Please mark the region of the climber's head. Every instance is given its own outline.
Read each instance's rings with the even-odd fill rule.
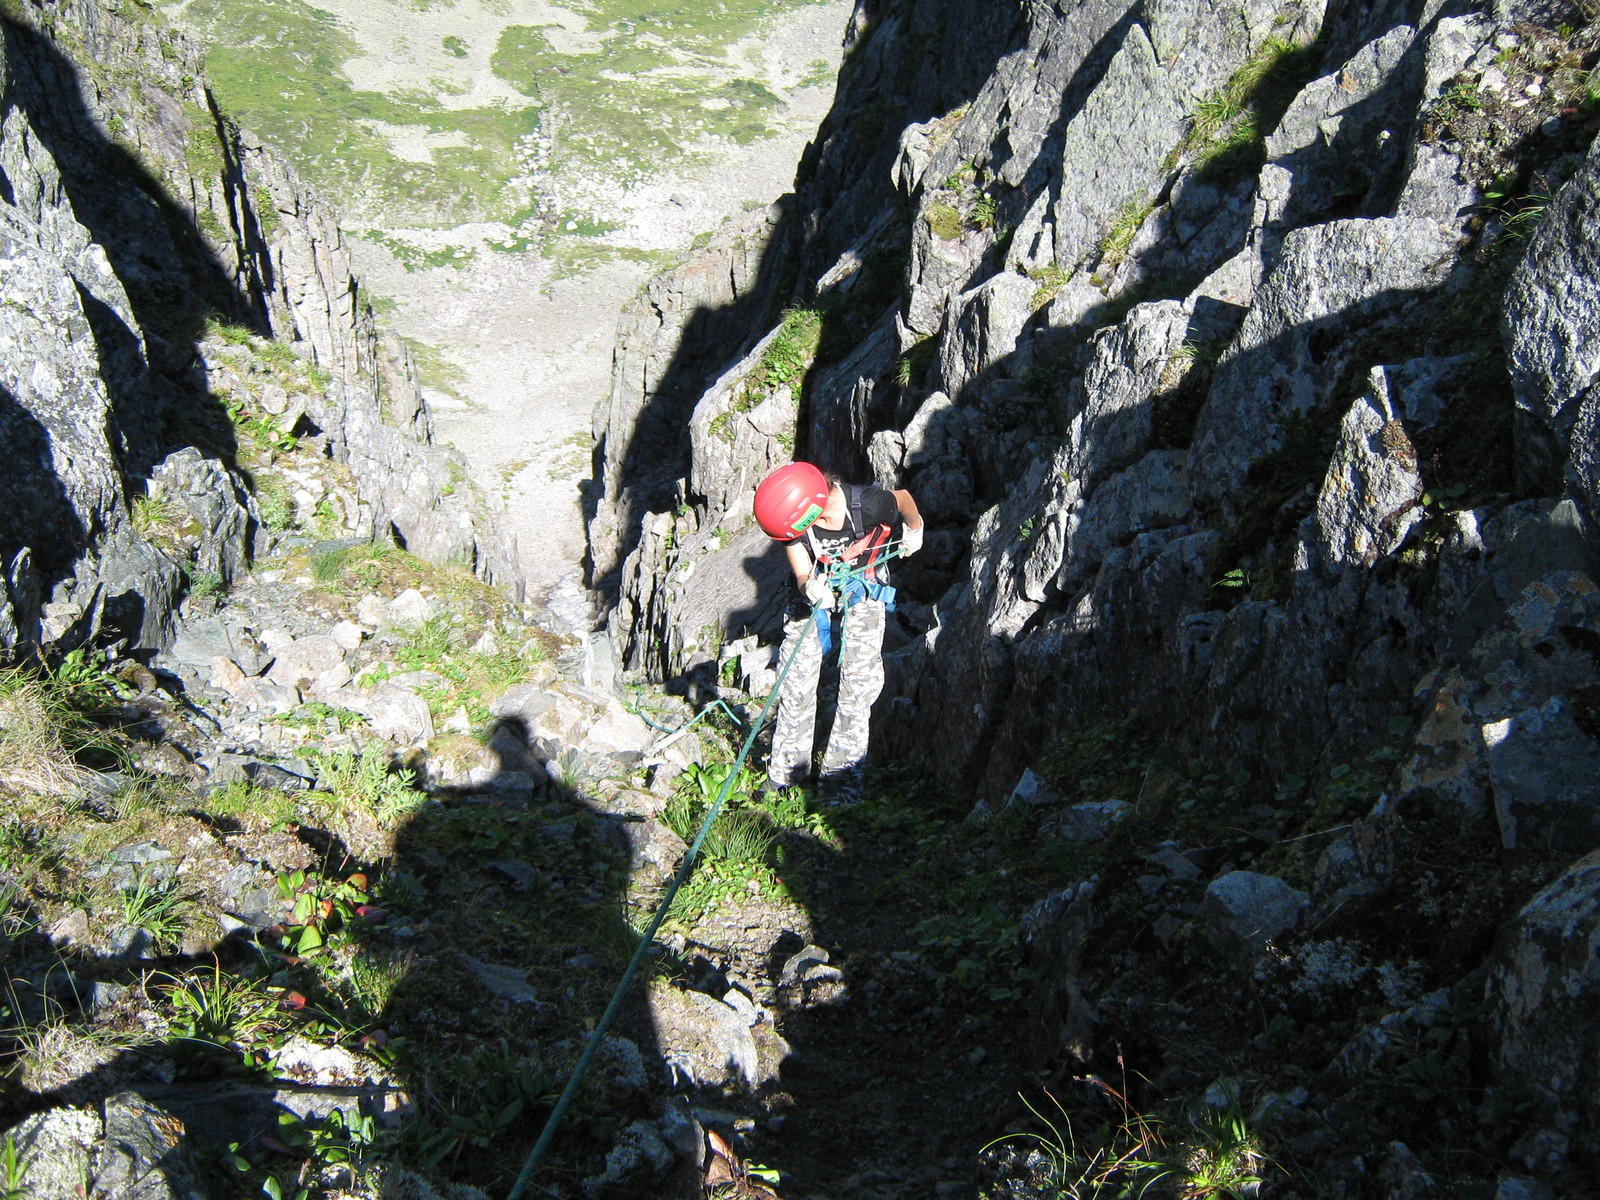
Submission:
[[[812,464],[797,462],[776,470],[759,485],[755,493],[754,510],[757,521],[769,536],[779,541],[792,541],[820,516],[828,502],[830,487],[822,472]]]

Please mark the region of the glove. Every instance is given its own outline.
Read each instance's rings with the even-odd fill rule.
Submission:
[[[924,528],[920,526],[914,529],[907,527],[902,530],[899,546],[899,557],[908,557],[916,553],[921,549],[923,544]]]
[[[809,604],[814,608],[820,608],[826,611],[832,611],[835,606],[836,599],[832,590],[824,579],[819,576],[808,580],[804,589],[805,596]]]

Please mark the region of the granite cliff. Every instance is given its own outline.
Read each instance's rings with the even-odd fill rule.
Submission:
[[[283,448],[303,437],[315,456],[349,466],[348,480],[326,532],[394,536],[425,557],[474,562],[485,575],[509,580],[512,559],[450,493],[453,472],[446,451],[431,447],[429,421],[407,355],[380,338],[332,216],[277,152],[253,142],[217,110],[207,89],[199,50],[138,6],[83,3],[14,4],[6,10],[0,213],[7,245],[0,412],[13,464],[0,488],[6,513],[0,545],[5,565],[0,640],[5,646],[76,644],[103,633],[149,649],[171,643],[177,607],[199,573],[225,587],[271,536],[254,495],[263,470],[240,449],[241,429],[264,419]],[[283,382],[259,363],[233,372],[216,350],[228,341],[274,347]],[[147,534],[158,523],[182,525],[181,553],[164,553]]]
[[[610,629],[629,668],[691,690],[765,681],[784,570],[748,514],[754,482],[791,455],[914,491],[931,525],[926,549],[901,572],[900,637],[873,729],[879,755],[911,763],[985,812],[1021,805],[1044,782],[1091,800],[1061,769],[1090,737],[1136,744],[1240,783],[1242,845],[1220,844],[1148,781],[1128,795],[1191,860],[1172,896],[1113,873],[1061,880],[1028,931],[1043,976],[1034,1010],[1052,1061],[1094,1062],[1094,1039],[1176,1036],[1137,982],[1206,911],[1227,911],[1242,873],[1277,949],[1247,938],[1246,963],[1354,938],[1365,971],[1425,961],[1432,1000],[1369,997],[1383,1017],[1313,1069],[1319,1116],[1296,1130],[1305,1147],[1366,1146],[1331,1169],[1349,1194],[1421,1195],[1429,1172],[1404,1145],[1386,1157],[1362,1071],[1384,1069],[1384,1045],[1432,1024],[1452,987],[1490,1005],[1474,1032],[1472,1085],[1517,1095],[1534,1120],[1495,1124],[1507,1163],[1569,1189],[1593,1161],[1596,1093],[1584,1070],[1598,1044],[1568,1006],[1596,999],[1594,852],[1600,845],[1593,691],[1599,685],[1592,376],[1596,369],[1596,32],[1585,13],[1558,5],[1342,4],[862,0],[836,103],[786,205],[655,285],[624,322],[612,397],[597,413],[596,583],[611,590]],[[1281,875],[1300,889],[1282,922],[1263,916]],[[1092,948],[1121,928],[1141,953]]]

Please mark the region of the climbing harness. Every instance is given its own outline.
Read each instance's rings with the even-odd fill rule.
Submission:
[[[722,810],[759,734],[782,692],[786,678],[805,642],[801,637],[781,667],[775,685],[746,735],[736,758],[650,922],[639,940],[618,984],[589,1037],[572,1072],[506,1199],[521,1200],[587,1073],[599,1047],[677,895],[691,873],[705,839]],[[882,561],[898,554],[897,544],[885,543],[872,563],[853,568],[846,561],[829,564],[830,586],[837,577],[844,590],[863,582],[860,575]],[[715,701],[689,722],[671,733],[676,738],[721,701]],[[827,613],[819,606],[813,610],[813,616]],[[894,589],[876,585],[889,592],[892,603]]]

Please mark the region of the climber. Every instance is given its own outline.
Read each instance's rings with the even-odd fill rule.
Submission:
[[[821,768],[823,796],[850,803],[863,798],[870,712],[884,681],[881,651],[887,611],[893,608],[894,590],[888,583],[888,557],[913,555],[923,544],[923,519],[910,492],[873,485],[848,484],[808,463],[794,463],[773,473],[757,488],[754,513],[767,535],[784,542],[798,592],[788,614],[781,662],[795,656],[780,697],[768,767],[769,787],[799,785],[809,775],[815,731],[818,685],[822,662],[831,647],[835,612],[839,614],[840,663],[837,707]]]

